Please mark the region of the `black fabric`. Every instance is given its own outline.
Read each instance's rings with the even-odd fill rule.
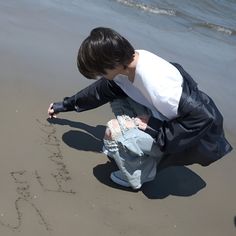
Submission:
[[[152,128],[153,127],[148,126],[147,127],[144,132],[148,134],[154,138],[155,137],[157,137],[159,131]]]
[[[223,117],[210,97],[201,91],[198,90],[196,82],[192,79],[190,75],[186,73],[180,65],[174,64],[178,69],[184,78],[183,90],[178,110],[178,116],[176,119],[169,121],[164,121],[162,126],[159,128],[159,132],[155,138],[164,154],[170,159],[169,162],[173,164],[175,163],[179,165],[184,164],[189,164],[198,163],[205,166],[217,160],[232,150],[232,148],[224,136],[223,125]],[[192,156],[186,159],[186,152],[190,153],[189,150],[193,151]]]
[[[64,105],[66,109],[66,111],[71,111],[76,110],[80,112],[96,108],[105,104],[108,102],[110,102],[114,99],[125,97],[127,97],[127,96],[121,88],[113,81],[103,78],[96,81],[87,87],[83,89],[76,94],[71,97],[66,97],[64,100]]]
[[[147,125],[149,126],[147,127],[153,128],[151,129],[157,130],[163,125],[163,121],[158,119],[154,117],[150,117],[150,118]]]
[[[55,113],[64,112],[67,110],[64,106],[63,102],[57,102],[53,103],[53,105],[52,109],[53,109]]]
[[[162,164],[167,165],[186,165],[196,163],[206,166],[222,157],[233,149],[225,138],[223,128],[223,118],[221,114],[214,103],[211,98],[197,88],[197,84],[187,72],[178,63],[172,63],[180,72],[183,78],[183,90],[178,109],[178,118],[168,121],[161,121],[152,117],[151,118],[148,124],[151,129],[155,129],[156,132],[152,130],[151,134],[154,138],[165,156],[162,161]],[[64,99],[64,105],[67,111],[75,109],[80,112],[98,107],[117,98],[121,98],[127,96],[122,90],[114,81],[110,81],[103,78],[97,81],[79,92],[74,96]]]

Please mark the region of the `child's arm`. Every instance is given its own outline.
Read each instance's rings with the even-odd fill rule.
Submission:
[[[85,88],[80,91],[76,94],[70,97],[66,97],[62,102],[53,103],[49,105],[48,113],[50,118],[55,117],[56,114],[60,112],[75,111],[80,112],[96,108],[97,107],[101,106],[111,101],[116,98],[126,97],[127,96],[119,86],[113,81],[102,78]]]
[[[178,118],[168,121],[162,121],[156,118],[152,117],[144,116],[136,117],[135,120],[139,127],[139,129],[143,130],[154,138],[160,147],[161,151],[169,153],[173,153],[181,151],[189,147],[194,145],[206,132],[211,126],[213,122],[214,117],[211,117],[201,109],[193,110],[188,114],[182,115]]]

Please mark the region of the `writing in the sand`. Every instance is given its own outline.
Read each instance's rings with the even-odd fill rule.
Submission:
[[[22,225],[23,221],[23,210],[24,204],[26,204],[31,207],[39,219],[40,224],[44,226],[44,228],[48,231],[52,230],[51,229],[45,218],[42,213],[39,209],[34,202],[34,200],[37,196],[32,194],[30,187],[30,181],[29,177],[30,177],[28,172],[24,170],[20,171],[14,171],[10,173],[10,174],[13,179],[16,186],[17,197],[15,201],[15,205],[16,215],[17,220],[15,224],[6,223],[1,220],[0,223],[1,225],[6,227],[12,230],[19,230]],[[5,215],[1,214],[1,218]]]
[[[36,169],[35,174],[35,176],[38,182],[43,189],[44,191],[59,192],[73,194],[75,194],[75,190],[74,192],[69,186],[70,180],[71,182],[71,177],[67,167],[63,159],[65,157],[63,157],[60,145],[60,140],[57,138],[56,133],[56,129],[54,125],[52,124],[45,124],[38,120],[36,120],[41,130],[46,136],[47,137],[43,138],[44,141],[44,145],[46,145],[49,153],[48,159],[55,165],[55,170],[51,175],[54,180],[55,180],[56,186],[57,187],[51,188],[48,186],[46,186],[44,182],[42,177]]]
[[[47,231],[51,231],[52,229],[46,218],[44,213],[40,210],[35,201],[37,199],[37,195],[32,193],[31,184],[34,179],[41,187],[44,192],[51,192],[69,194],[76,194],[70,186],[71,177],[67,167],[63,160],[63,157],[60,145],[60,141],[56,135],[56,131],[55,127],[51,124],[46,124],[36,119],[38,125],[40,129],[44,135],[43,139],[45,147],[47,148],[48,152],[47,160],[53,163],[55,168],[50,175],[54,181],[55,185],[53,186],[47,186],[44,181],[38,170],[35,170],[33,173],[26,170],[19,170],[10,172],[10,176],[11,176],[16,186],[17,197],[15,200],[14,205],[16,213],[16,223],[14,224],[8,223],[3,220],[5,214],[1,213],[0,225],[8,228],[12,230],[20,230],[23,222],[24,212],[24,207],[26,203],[31,208],[38,218],[40,223]]]

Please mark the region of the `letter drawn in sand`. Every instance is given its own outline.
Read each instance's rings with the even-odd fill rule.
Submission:
[[[44,191],[59,192],[66,193],[75,194],[75,191],[68,187],[68,185],[71,180],[70,174],[68,170],[66,165],[63,160],[63,156],[60,145],[60,141],[57,137],[56,134],[56,130],[53,124],[47,124],[43,123],[37,119],[36,121],[38,122],[40,130],[45,134],[46,134],[46,137],[43,137],[44,143],[47,147],[47,149],[49,153],[48,158],[51,162],[55,164],[55,170],[51,175],[55,181],[57,186],[57,188],[52,188],[46,187],[44,183],[42,178],[37,170],[35,172],[35,176],[38,182],[43,189]]]
[[[44,191],[71,194],[75,194],[75,192],[68,186],[71,180],[70,174],[64,161],[60,145],[60,141],[56,135],[56,131],[55,127],[51,124],[45,124],[37,120],[40,129],[47,137],[43,137],[44,143],[49,153],[47,159],[53,163],[55,168],[51,174],[56,183],[56,187],[51,187],[45,186],[44,182],[42,177],[36,169],[33,174],[33,175],[25,170],[15,171],[9,172],[16,186],[17,197],[14,203],[14,205],[16,212],[16,222],[10,223],[4,222],[3,218],[0,221],[0,225],[8,228],[13,231],[20,230],[23,223],[24,209],[26,204],[32,208],[36,215],[39,219],[40,224],[48,231],[52,230],[45,217],[42,213],[40,209],[36,205],[36,203],[34,203],[35,195],[32,194],[30,187],[30,179],[31,181],[33,176],[37,181]]]
[[[28,180],[27,179],[27,171],[23,170],[24,171],[14,171],[10,173],[16,185],[16,191],[18,195],[17,199],[15,200],[16,218],[16,223],[12,223],[12,224],[4,222],[1,219],[0,224],[1,225],[10,229],[14,231],[16,230],[20,230],[21,227],[23,222],[23,217],[24,213],[23,212],[24,204],[27,204],[32,208],[39,219],[42,226],[43,225],[45,229],[45,230],[49,231],[51,230],[45,218],[42,213],[33,201],[34,197],[31,192],[30,189],[30,184]]]

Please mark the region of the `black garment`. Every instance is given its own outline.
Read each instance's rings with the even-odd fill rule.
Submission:
[[[155,137],[161,149],[165,154],[166,156],[163,160],[166,165],[186,165],[196,163],[206,166],[219,159],[232,150],[231,146],[226,139],[224,135],[223,124],[223,117],[210,97],[198,89],[196,83],[192,78],[180,65],[173,63],[180,72],[184,79],[183,90],[178,109],[178,117],[170,121],[160,122],[154,118],[150,118],[149,125],[155,124],[155,130],[159,127],[159,131]]]
[[[196,163],[206,166],[219,159],[232,150],[232,148],[225,138],[223,128],[223,117],[210,97],[198,89],[196,83],[188,73],[178,64],[172,63],[180,72],[183,78],[183,90],[178,109],[178,117],[169,121],[162,121],[152,117],[149,121],[148,125],[157,132],[152,132],[153,137],[159,146],[165,157],[163,159],[164,165],[186,165]],[[79,112],[95,108],[113,100],[114,99],[125,97],[127,96],[119,86],[113,81],[101,79],[82,90],[72,97],[65,98],[63,103],[64,107],[67,111],[76,110]]]
[[[93,83],[73,96],[64,98],[63,104],[66,111],[76,111],[80,112],[96,108],[97,107],[101,106],[118,98],[127,97],[127,96],[124,92],[114,81],[105,79],[106,78],[102,78]]]

